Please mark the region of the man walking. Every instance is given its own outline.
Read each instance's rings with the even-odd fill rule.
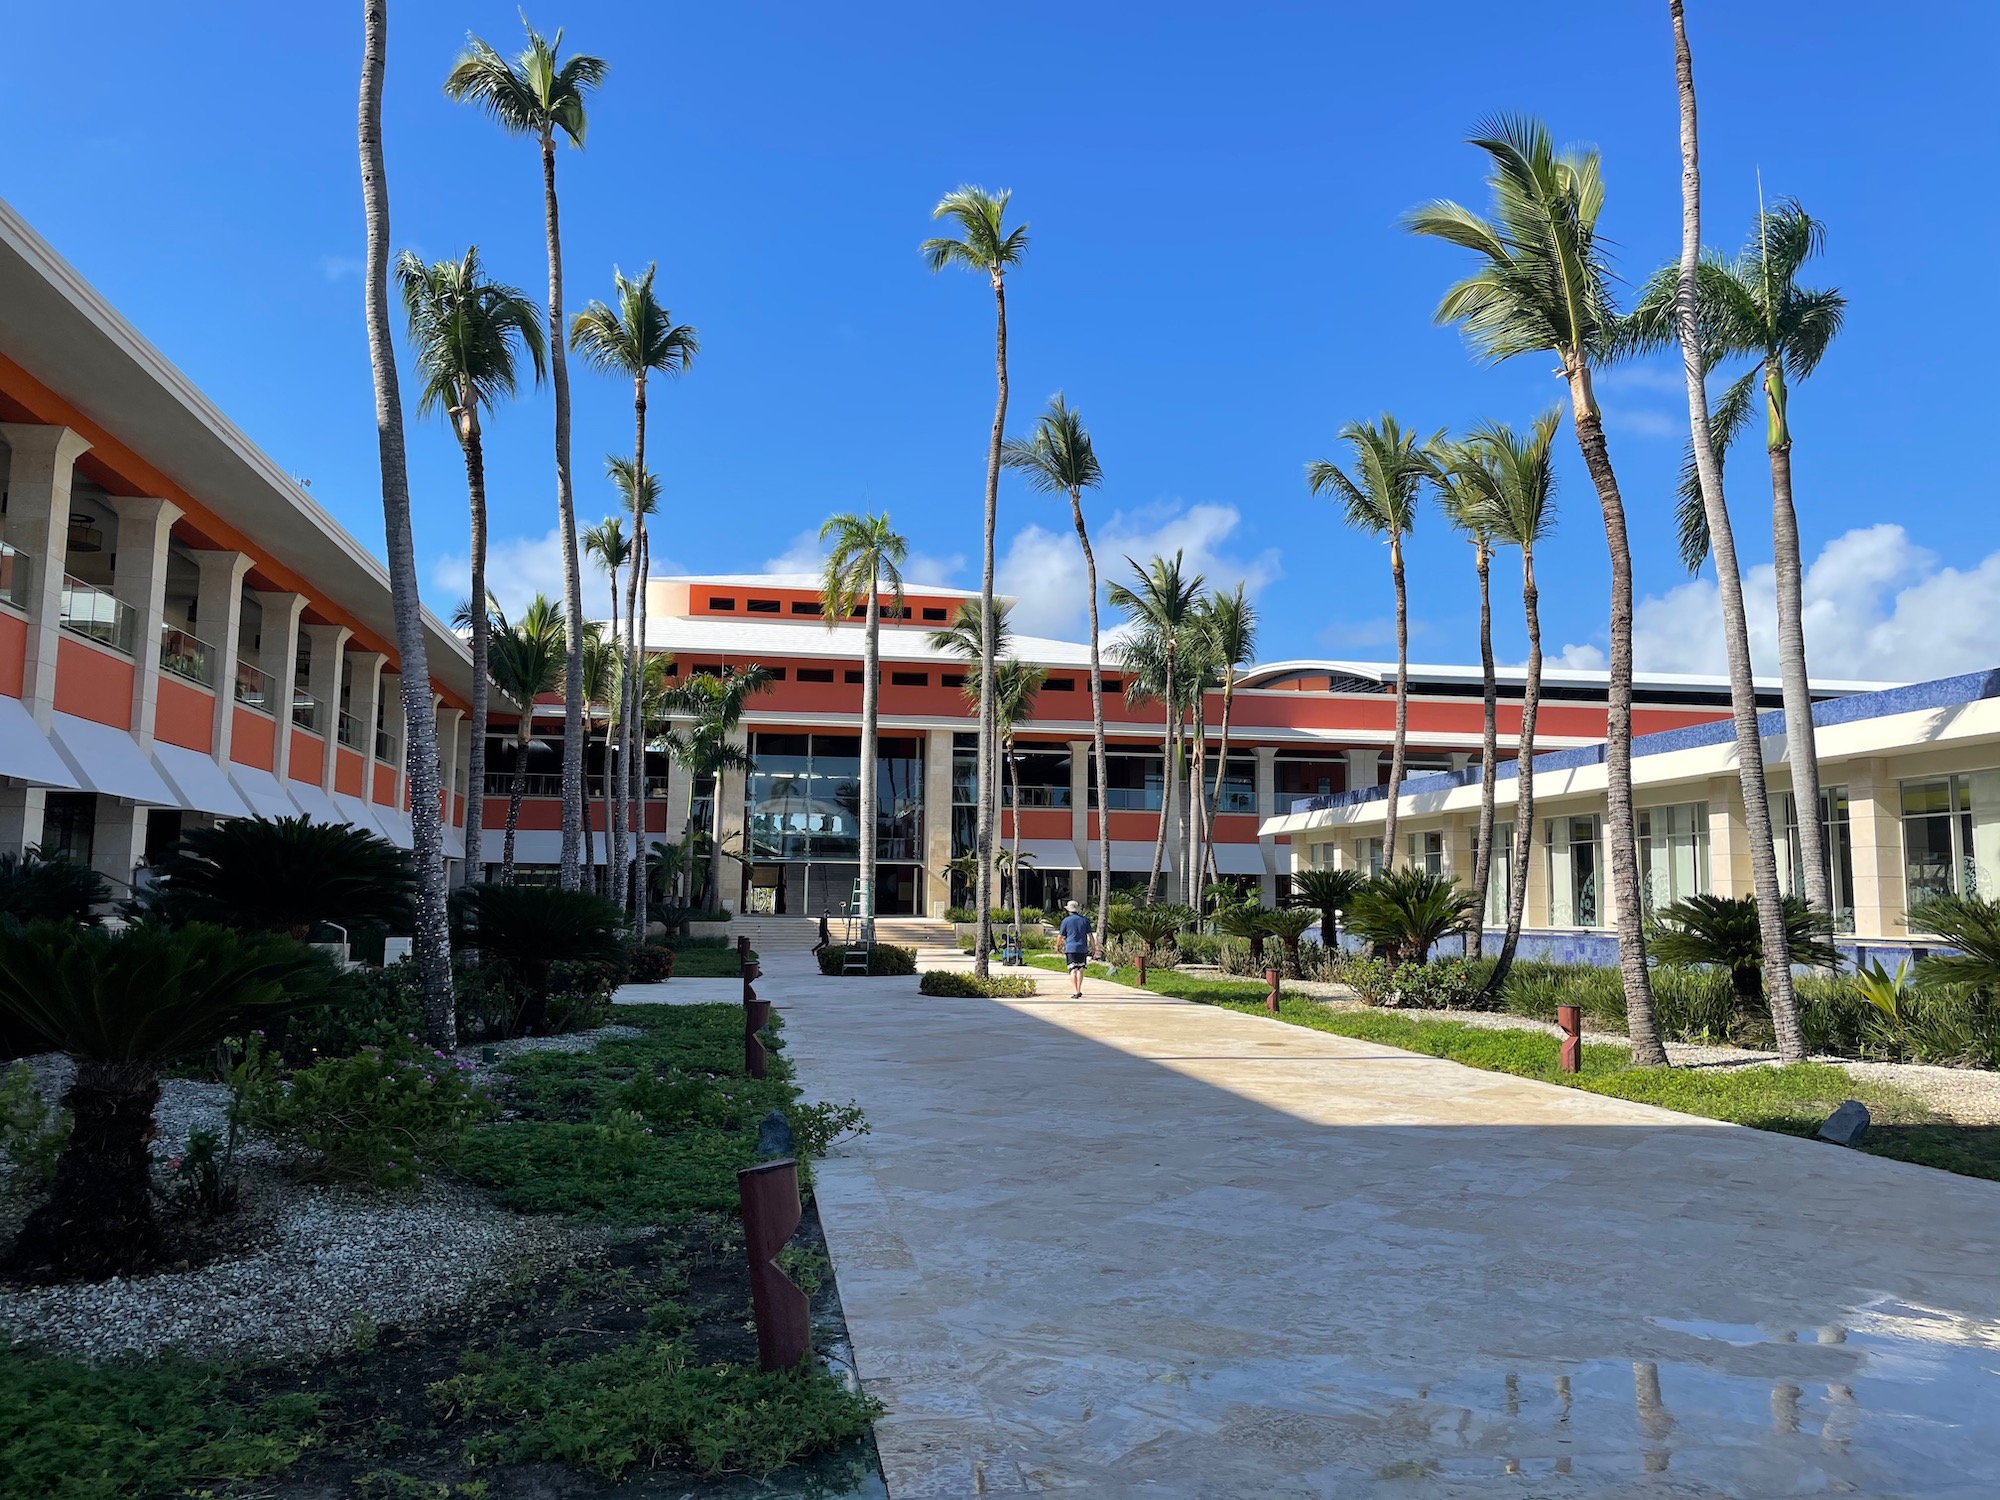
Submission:
[[[1066,914],[1059,927],[1072,989],[1072,998],[1081,998],[1083,980],[1087,962],[1092,928],[1089,918],[1082,914],[1078,901],[1072,899],[1066,903]]]

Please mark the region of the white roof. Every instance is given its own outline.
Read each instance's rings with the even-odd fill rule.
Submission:
[[[823,579],[816,573],[769,573],[765,574],[675,575],[652,577],[652,584],[690,584],[795,590],[819,592]],[[906,595],[930,597],[978,597],[978,589],[957,588],[906,582],[902,589]]]
[[[858,661],[863,653],[867,627],[843,622],[830,627],[818,621],[785,622],[742,619],[651,617],[646,620],[647,649],[671,651],[681,658],[707,653],[743,661],[785,657],[822,657]],[[926,630],[897,624],[880,629],[880,654],[883,661],[964,664],[957,654],[930,646]],[[1089,645],[1014,634],[1009,637],[1013,655],[1020,659],[1047,666],[1088,667]],[[1106,653],[1105,670],[1117,670]]]
[[[272,819],[300,817],[301,810],[269,770],[233,763],[230,769],[232,780],[256,815]]]
[[[51,736],[58,752],[73,772],[82,789],[151,806],[174,807],[182,805],[153,762],[127,730],[56,711],[51,716]]]
[[[248,816],[251,810],[223,769],[209,753],[157,741],[154,748],[155,759],[171,785],[180,795],[179,805],[184,809],[232,817]]]
[[[19,698],[0,695],[0,774],[38,785],[73,790],[79,789],[79,782]]]
[[[1358,678],[1392,687],[1396,677],[1395,663],[1320,659],[1298,659],[1256,664],[1239,675],[1239,685],[1255,686],[1244,679],[1323,674]],[[1635,691],[1730,690],[1729,678],[1719,675],[1634,672]],[[1482,684],[1483,670],[1477,665],[1410,663],[1406,671],[1413,686],[1431,683]],[[1570,685],[1603,688],[1609,681],[1608,670],[1545,667],[1540,677],[1545,686]],[[1865,680],[1813,678],[1813,690],[1834,694],[1869,692],[1904,684]],[[1495,665],[1496,682],[1525,683],[1526,666]],[[1782,685],[1776,677],[1756,677],[1755,687],[1775,694]]]

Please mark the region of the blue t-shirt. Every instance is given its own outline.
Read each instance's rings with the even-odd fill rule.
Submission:
[[[1089,919],[1080,913],[1071,913],[1064,918],[1059,927],[1066,955],[1085,954],[1088,950],[1091,927]]]

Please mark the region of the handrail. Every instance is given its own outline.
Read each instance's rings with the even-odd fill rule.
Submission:
[[[137,615],[133,608],[107,591],[64,573],[59,604],[59,624],[63,629],[113,648],[127,655],[132,654]]]
[[[311,693],[295,686],[293,692],[291,715],[293,725],[315,733],[319,732],[319,702]]]
[[[336,723],[336,736],[338,744],[359,750],[364,728],[358,717],[351,713],[343,710],[338,712]]]
[[[185,629],[162,622],[159,648],[161,666],[163,670],[204,686],[212,685],[211,664],[214,649],[206,642]]]
[[[254,664],[240,658],[235,662],[233,690],[236,701],[264,712],[271,712],[272,698],[271,680],[268,674]]]
[[[30,555],[8,543],[0,542],[0,601],[24,610],[29,606],[33,567]]]

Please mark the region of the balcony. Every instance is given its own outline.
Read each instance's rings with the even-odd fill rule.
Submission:
[[[0,601],[25,611],[29,606],[32,565],[27,554],[6,543],[0,543]]]
[[[362,741],[364,726],[354,714],[341,710],[337,715],[336,724],[336,735],[338,744],[358,751]]]
[[[135,610],[106,591],[64,574],[59,605],[59,623],[61,628],[129,655],[133,653],[137,616]]]
[[[1051,809],[1065,809],[1071,806],[1071,788],[1067,785],[1024,785],[1019,788],[1019,805],[1026,809],[1044,808]],[[1002,784],[1002,806],[1011,807],[1015,805],[1014,788],[1010,785]]]
[[[175,626],[163,624],[160,641],[160,662],[162,670],[205,687],[212,685],[211,665],[214,653],[209,644],[185,630]]]
[[[532,797],[561,797],[561,773],[532,772],[525,777],[524,795]],[[491,797],[509,797],[513,788],[513,772],[487,772],[484,777],[484,795]],[[648,799],[664,799],[667,795],[667,778],[663,776],[649,776],[644,779],[644,796]],[[588,800],[600,803],[605,795],[603,776],[587,776],[585,780],[585,793]]]
[[[317,699],[303,689],[294,687],[291,715],[293,724],[297,727],[315,733],[319,732],[319,704]]]
[[[269,675],[252,663],[238,659],[234,671],[234,698],[238,703],[262,712],[271,713],[274,705],[273,688]]]
[[[394,765],[400,756],[401,748],[399,741],[387,728],[378,726],[375,737],[374,756],[376,760],[385,764]]]

